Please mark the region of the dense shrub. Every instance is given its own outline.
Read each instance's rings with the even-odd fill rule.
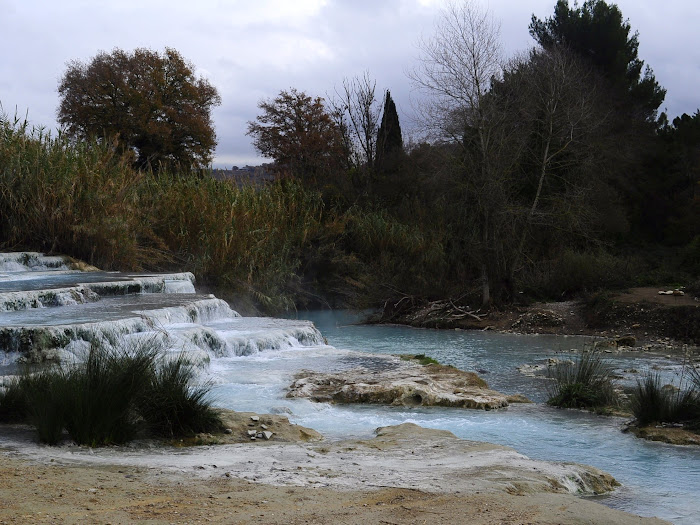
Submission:
[[[101,446],[126,442],[138,436],[167,436],[186,435],[217,429],[221,424],[218,413],[211,407],[208,385],[195,385],[195,368],[182,355],[174,360],[164,358],[159,347],[151,341],[115,350],[92,346],[83,360],[61,366],[53,366],[33,373],[27,369],[0,397],[0,417],[4,420],[25,420],[36,428],[40,441],[53,445],[62,440],[64,428],[76,443],[92,446]]]
[[[549,386],[549,397],[547,404],[564,408],[599,408],[614,405],[616,401],[611,367],[601,356],[600,352],[594,351],[585,351],[578,356],[574,362],[561,362],[548,369],[548,377],[553,380]]]
[[[669,388],[663,385],[659,375],[655,373],[648,373],[644,378],[638,381],[631,400],[631,407],[639,426],[644,426],[654,423],[684,422],[696,427],[700,419],[700,399],[698,387],[698,383],[685,385],[681,385],[680,389]]]

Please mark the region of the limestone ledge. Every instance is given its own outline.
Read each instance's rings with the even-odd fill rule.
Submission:
[[[397,357],[390,356],[386,367],[379,370],[371,370],[361,367],[337,373],[321,373],[309,371],[303,371],[297,374],[287,393],[287,398],[307,398],[316,402],[381,404],[399,406],[440,406],[488,410],[506,407],[512,402],[530,402],[521,395],[509,396],[488,388],[487,383],[476,374],[451,367],[437,364],[421,365],[413,361],[403,361]]]

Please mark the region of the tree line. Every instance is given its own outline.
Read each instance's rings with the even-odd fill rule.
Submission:
[[[616,5],[597,0],[572,5],[559,0],[549,18],[532,17],[529,29],[536,45],[529,51],[513,57],[503,56],[498,23],[473,1],[449,2],[438,19],[434,34],[420,42],[418,62],[408,77],[421,94],[421,140],[404,143],[397,109],[389,90],[380,91],[369,74],[346,80],[325,98],[290,88],[260,103],[258,118],[248,123],[248,133],[258,153],[273,159],[278,178],[319,196],[324,206],[320,222],[295,250],[299,295],[337,304],[380,304],[388,299],[453,297],[484,305],[538,297],[560,297],[602,286],[621,286],[646,280],[693,280],[700,274],[700,111],[672,119],[659,112],[666,92],[638,55],[639,37]],[[210,112],[221,100],[214,86],[194,74],[194,67],[171,48],[162,53],[139,49],[99,54],[88,63],[71,62],[59,85],[59,122],[73,141],[94,140],[108,147],[139,172],[202,174],[211,162],[216,140]]]

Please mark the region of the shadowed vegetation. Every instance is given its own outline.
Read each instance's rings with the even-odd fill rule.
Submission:
[[[598,351],[585,351],[577,356],[574,362],[562,362],[548,369],[548,377],[553,380],[548,388],[550,397],[547,402],[550,405],[565,408],[581,408],[596,409],[617,404],[612,376],[612,369]]]
[[[218,429],[222,425],[218,414],[211,406],[208,385],[197,385],[194,366],[182,356],[170,358],[153,342],[146,342],[116,350],[110,350],[93,345],[83,360],[61,366],[55,365],[36,372],[27,369],[0,394],[0,422],[25,421],[36,428],[40,441],[53,445],[61,441],[65,430],[76,443],[93,447],[124,443],[137,437],[163,437],[184,436]]]
[[[691,379],[679,388],[668,385],[663,385],[658,374],[649,372],[645,377],[638,381],[631,399],[631,408],[638,426],[642,427],[657,423],[682,423],[690,429],[700,430],[700,375],[697,369],[690,365],[687,369]]]

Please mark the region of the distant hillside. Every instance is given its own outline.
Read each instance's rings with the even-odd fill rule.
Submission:
[[[230,169],[213,169],[211,173],[212,177],[219,180],[234,180],[237,186],[251,185],[261,185],[274,180],[275,176],[266,164],[261,166],[245,166],[241,168],[234,166]]]

